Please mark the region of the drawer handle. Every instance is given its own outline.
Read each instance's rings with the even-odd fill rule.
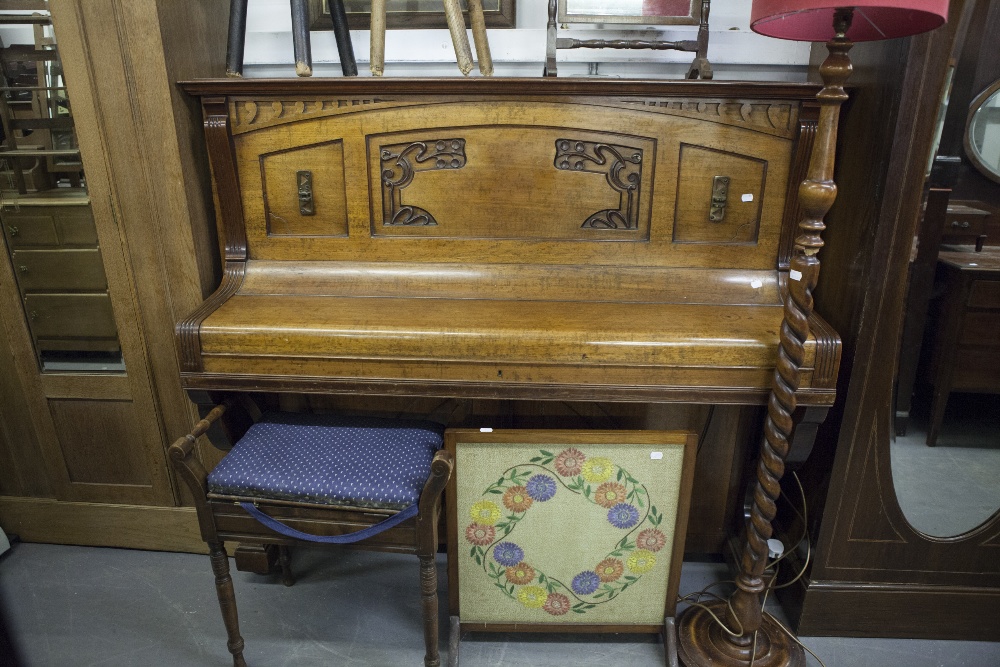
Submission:
[[[15,226],[8,226],[9,236],[14,237],[18,236],[19,232],[19,228]]]
[[[968,221],[953,221],[951,225],[954,228],[963,229],[968,229],[972,224]]]
[[[19,269],[22,274],[24,274],[28,273],[28,266],[24,265],[19,265]]]
[[[312,174],[310,170],[297,171],[296,177],[297,179],[297,190],[300,215],[307,216],[315,215],[315,209],[313,195]]]
[[[35,311],[30,311],[29,313],[29,317],[31,321],[36,321],[37,319],[37,312]]]

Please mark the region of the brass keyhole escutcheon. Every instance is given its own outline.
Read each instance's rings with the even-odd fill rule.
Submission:
[[[310,170],[297,171],[296,177],[297,181],[297,191],[299,203],[299,211],[301,215],[306,216],[315,215],[315,208],[313,196],[312,179],[312,174]]]
[[[725,176],[715,176],[713,180],[713,184],[710,207],[709,220],[713,222],[720,222],[724,219],[727,203],[730,178]]]

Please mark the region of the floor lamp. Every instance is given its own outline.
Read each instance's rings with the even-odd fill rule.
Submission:
[[[819,69],[824,86],[817,96],[821,111],[806,179],[799,186],[798,197],[803,213],[791,260],[777,363],[774,375],[763,441],[760,449],[749,522],[734,593],[728,600],[688,607],[678,622],[678,646],[680,661],[688,667],[805,666],[804,650],[762,611],[766,587],[764,575],[769,553],[768,545],[790,439],[794,429],[793,414],[813,303],[812,292],[816,285],[820,264],[817,254],[823,244],[824,219],[838,192],[833,178],[838,119],[841,104],[847,97],[843,87],[852,70],[848,53],[854,42],[904,37],[937,28],[947,20],[948,0],[857,0],[849,6],[837,6],[829,0],[753,0],[751,15],[751,29],[766,36],[801,41],[826,41],[829,55]]]

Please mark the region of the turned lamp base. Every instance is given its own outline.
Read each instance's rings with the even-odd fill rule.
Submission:
[[[678,621],[678,654],[681,664],[687,667],[745,667],[749,665],[753,642],[741,646],[731,640],[706,610],[699,607],[689,607],[681,615]],[[757,634],[756,648],[753,663],[754,667],[805,667],[806,663],[803,649],[768,616],[764,616]],[[712,602],[705,604],[720,618],[725,618],[728,612],[725,602]]]

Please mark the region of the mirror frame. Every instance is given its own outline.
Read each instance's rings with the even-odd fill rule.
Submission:
[[[963,137],[963,145],[966,155],[975,168],[985,177],[1000,184],[1000,174],[980,159],[979,153],[972,144],[970,138],[973,119],[980,108],[992,95],[1000,93],[1000,78],[979,94],[970,105]]]
[[[703,5],[703,0],[688,0],[689,10],[687,15],[666,16],[650,15],[626,15],[570,13],[568,6],[570,0],[558,0],[558,23],[583,23],[617,25],[699,25],[702,19]]]

